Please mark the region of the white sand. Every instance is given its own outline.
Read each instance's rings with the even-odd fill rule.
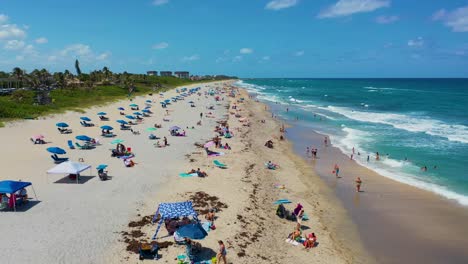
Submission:
[[[187,153],[193,148],[193,143],[212,135],[211,130],[215,123],[215,119],[204,119],[203,126],[196,126],[200,112],[207,112],[202,105],[215,104],[212,97],[207,99],[203,96],[192,95],[185,100],[169,106],[171,123],[161,121],[166,112],[161,108],[159,94],[151,97],[138,97],[131,103],[137,103],[143,108],[145,100],[154,98],[153,117],[145,118],[144,123],[133,127],[142,135],[134,135],[129,131],[120,131],[117,119],[126,119],[119,115],[117,107],[122,106],[130,113],[128,100],[86,110],[85,114],[73,112],[52,116],[39,120],[28,120],[9,123],[6,128],[0,129],[0,145],[2,149],[0,179],[31,181],[37,194],[39,203],[25,211],[0,213],[0,255],[1,263],[104,263],[103,257],[121,236],[116,233],[122,230],[145,200],[158,194],[158,188],[172,177],[176,177]],[[73,161],[83,158],[86,164],[92,165],[92,178],[88,181],[78,184],[55,183],[66,175],[47,175],[46,171],[54,166],[46,147],[57,146],[67,150],[66,156]],[[110,124],[119,138],[125,140],[124,145],[131,148],[136,155],[134,161],[138,163],[134,168],[125,168],[121,160],[110,156],[111,140],[100,137],[100,125]],[[99,138],[102,144],[93,150],[69,150],[66,141],[82,134]],[[164,128],[156,130],[155,134],[160,137],[166,136],[170,144],[168,148],[155,148],[147,136],[146,128],[151,127],[156,123],[162,123]],[[111,180],[103,182],[96,176],[95,166],[102,163],[107,164]],[[194,130],[185,128],[188,137],[171,137],[167,129],[174,124],[183,128],[195,126]],[[73,130],[73,134],[63,135],[57,131],[55,124],[62,121],[68,123]],[[28,139],[35,134],[43,134],[50,143],[43,145],[35,145]],[[89,116],[97,126],[89,128],[82,127],[79,122],[79,116]],[[101,111],[108,112],[109,122],[100,121],[96,114]],[[187,102],[191,100],[195,101],[197,108],[191,108]],[[166,99],[176,92],[173,90],[165,94]],[[225,111],[224,107],[216,107],[221,111]],[[84,172],[81,176],[88,176],[89,172]],[[29,196],[34,195],[29,188]]]

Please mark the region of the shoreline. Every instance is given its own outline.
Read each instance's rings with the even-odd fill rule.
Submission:
[[[315,132],[312,128],[302,126],[293,121],[282,120],[291,126],[285,136],[293,142],[295,153],[308,162],[310,167],[333,189],[334,194],[342,203],[352,220],[356,225],[366,249],[376,258],[379,263],[389,263],[410,261],[414,262],[439,263],[447,261],[454,263],[466,263],[468,256],[462,245],[468,244],[468,230],[464,225],[468,219],[468,211],[459,203],[435,193],[409,185],[379,174],[372,170],[353,161],[336,146],[323,147],[323,139],[325,135]],[[315,161],[305,157],[305,146],[318,146],[319,158]],[[356,194],[354,180],[359,176],[363,180],[362,193]],[[330,173],[335,163],[339,164],[341,178],[337,180],[335,176]],[[274,103],[269,106],[275,107]]]
[[[216,221],[216,230],[209,232],[209,236],[202,241],[202,246],[212,249],[217,248],[216,242],[219,238],[225,241],[228,252],[228,262],[233,263],[244,263],[252,261],[259,263],[285,263],[292,260],[302,263],[322,261],[329,263],[368,263],[372,262],[361,246],[357,232],[336,199],[331,196],[329,189],[320,178],[307,169],[305,162],[292,152],[291,142],[281,141],[275,136],[275,149],[269,149],[263,146],[264,142],[273,135],[279,135],[280,123],[269,117],[270,113],[264,109],[264,105],[249,99],[245,89],[240,89],[242,95],[230,100],[230,105],[237,103],[242,116],[247,117],[251,126],[246,127],[231,113],[215,120],[227,120],[235,136],[227,141],[233,149],[217,159],[228,165],[228,169],[222,170],[211,165],[213,160],[197,149],[191,147],[181,171],[199,167],[208,173],[208,178],[183,178],[175,176],[161,186],[162,191],[154,197],[148,198],[130,223],[122,232],[130,233],[136,230],[145,234],[133,241],[150,241],[156,225],[145,224],[137,229],[130,227],[132,223],[142,220],[142,216],[153,215],[158,202],[182,201],[192,194],[202,191],[229,206],[218,213],[219,217]],[[276,217],[274,201],[283,198],[303,204],[311,219],[303,223],[303,233],[315,232],[319,238],[319,246],[309,251],[304,250],[302,246],[293,246],[284,241],[296,223]],[[137,256],[124,249],[130,245],[121,241],[115,249],[116,255],[112,256],[109,262],[118,262],[123,263]],[[185,250],[179,246],[171,246],[160,251],[164,259],[172,259]],[[273,160],[281,164],[281,168],[275,171],[267,170],[263,165],[266,160]],[[169,243],[173,241],[172,237],[165,237],[166,232],[163,227],[158,236],[158,242]],[[276,183],[284,184],[285,189],[273,188]],[[244,97],[246,101],[239,103],[239,97]],[[212,137],[208,133],[206,140]],[[204,220],[203,216],[199,216],[199,220]],[[267,120],[263,124],[260,120]]]

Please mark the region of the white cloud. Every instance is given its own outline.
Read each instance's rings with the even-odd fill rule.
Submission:
[[[22,39],[26,37],[26,32],[18,27],[17,25],[13,24],[3,24],[5,25],[0,25],[0,39]]]
[[[168,3],[170,1],[168,0],[154,0],[152,3],[153,5],[158,6],[164,5]]]
[[[167,42],[162,42],[160,43],[154,44],[152,47],[152,49],[156,49],[157,50],[161,49],[165,49],[170,46],[169,45]]]
[[[339,0],[338,2],[324,10],[318,14],[318,18],[331,18],[351,15],[357,13],[367,12],[371,12],[377,9],[390,6],[390,0]]]
[[[25,42],[21,40],[10,40],[5,43],[4,48],[8,50],[20,50],[24,48],[25,46]]]
[[[379,16],[376,18],[376,22],[380,24],[388,24],[393,23],[399,20],[400,19],[399,17],[395,15],[388,16],[382,15],[384,16]]]
[[[419,37],[413,40],[409,40],[407,44],[408,46],[413,47],[422,47],[424,44],[425,43],[423,38],[421,37]]]
[[[239,56],[235,56],[232,60],[234,62],[238,62],[242,60],[244,58],[242,56],[238,55]]]
[[[253,49],[249,48],[243,48],[241,49],[240,50],[240,54],[249,54],[253,53]]]
[[[452,29],[452,31],[457,32],[468,32],[468,6],[464,6],[456,9],[450,12],[449,12],[444,9],[439,10],[435,13],[433,14],[432,19],[436,21],[440,20],[444,22],[444,24]]]
[[[297,50],[294,54],[294,56],[295,56],[299,57],[304,55],[306,53],[302,50],[298,51]]]
[[[22,55],[18,55],[15,57],[17,61],[23,61],[24,60],[24,56]]]
[[[110,57],[111,53],[109,52],[105,52],[100,54],[96,57],[96,60],[106,60]]]
[[[271,57],[269,56],[264,56],[263,55],[262,60],[267,61],[271,59]]]
[[[39,37],[41,38],[38,38],[34,41],[38,44],[43,44],[48,43],[48,39],[44,37]]]
[[[196,54],[193,55],[184,57],[182,60],[185,61],[195,61],[200,59],[200,56]]]
[[[53,61],[57,60],[57,56],[53,55],[49,56],[48,56],[47,60],[48,58],[48,61]]]
[[[280,10],[285,8],[289,8],[294,6],[298,4],[299,1],[297,0],[272,0],[274,1],[270,1],[265,7],[265,9],[272,10]]]
[[[8,16],[4,14],[0,14],[0,24],[3,24],[7,22],[9,18]]]
[[[83,56],[90,55],[92,52],[90,46],[82,44],[73,44],[64,48],[64,49],[60,51],[60,55],[63,56],[69,56],[67,55],[74,56]]]

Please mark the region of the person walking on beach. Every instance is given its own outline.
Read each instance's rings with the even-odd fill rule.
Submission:
[[[356,182],[355,180],[356,184],[356,192],[359,192],[357,193],[361,192],[360,188],[361,188],[362,181],[359,176],[358,178],[357,176]]]
[[[225,264],[227,264],[226,256],[227,254],[225,246],[222,240],[218,240],[219,248],[217,255],[217,259],[216,263],[218,263],[219,264],[221,259],[222,259]]]
[[[324,138],[324,145],[327,146],[328,144],[328,139],[326,135]]]
[[[200,117],[202,120],[203,114],[203,113],[200,113]]]
[[[367,154],[367,162],[369,162],[370,158],[369,154],[368,156]]]
[[[339,166],[336,164],[335,163],[334,170],[335,171],[333,171],[336,177],[339,178]]]
[[[165,136],[163,140],[164,140],[164,145],[166,148],[167,144],[167,139]]]

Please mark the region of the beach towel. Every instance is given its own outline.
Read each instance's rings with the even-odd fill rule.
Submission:
[[[198,174],[196,173],[189,173],[191,174],[185,173],[180,173],[179,176],[185,178],[189,177],[198,176]]]
[[[211,229],[211,222],[202,222],[201,224],[203,228],[206,232],[209,232]]]
[[[305,221],[306,221],[310,219],[308,215],[305,213],[304,213],[302,217],[302,220]]]
[[[279,204],[292,203],[290,200],[286,199],[280,199],[276,201],[275,200],[274,204]]]
[[[297,246],[303,244],[299,242],[291,239],[289,238],[284,241],[295,246]]]

